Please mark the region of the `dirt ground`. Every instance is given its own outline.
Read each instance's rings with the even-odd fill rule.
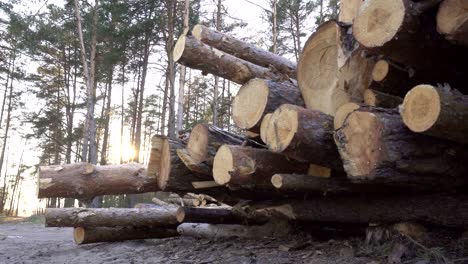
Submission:
[[[42,223],[34,223],[22,221],[0,221],[0,263],[141,263],[273,263],[366,263],[370,264],[389,263],[389,256],[394,255],[395,245],[402,245],[407,248],[402,258],[396,258],[401,263],[468,263],[468,258],[464,259],[463,255],[468,257],[468,248],[459,240],[448,239],[441,242],[447,245],[450,244],[450,250],[439,247],[426,248],[422,245],[392,242],[374,246],[366,246],[363,242],[363,237],[350,238],[335,240],[317,239],[309,233],[298,233],[286,238],[276,239],[251,240],[234,238],[213,240],[182,237],[110,243],[103,243],[79,246],[75,245],[72,239],[72,228],[45,228]],[[457,242],[454,247],[452,242]]]

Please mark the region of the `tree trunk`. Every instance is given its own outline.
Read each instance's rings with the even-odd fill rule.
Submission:
[[[353,24],[354,20],[358,14],[360,8],[362,3],[363,3],[363,0],[342,0],[344,1],[340,1],[339,12],[340,10],[339,14],[338,21],[342,23],[350,25]]]
[[[223,130],[215,126],[206,124],[198,124],[193,128],[189,138],[187,146],[186,146],[188,154],[197,165],[203,163],[211,167],[212,167],[214,157],[219,148],[224,144],[235,145],[245,145],[260,148],[265,147],[258,143],[243,136],[238,135],[234,133]]]
[[[288,159],[286,156],[263,149],[256,149],[247,147],[227,145],[223,145],[218,151],[215,157],[213,165],[213,177],[218,184],[223,185],[229,184],[230,186],[243,185],[249,185],[270,186],[270,180],[273,175],[279,173],[296,173],[305,174],[308,170],[308,164],[296,162]]]
[[[172,139],[176,139],[176,133],[175,128],[176,124],[175,115],[175,82],[176,72],[175,63],[177,60],[174,55],[174,51],[177,47],[174,47],[174,32],[176,25],[175,19],[177,8],[177,1],[171,0],[167,1],[167,7],[168,11],[167,15],[168,25],[168,34],[167,39],[166,48],[168,59],[169,74],[168,78],[169,82],[169,107],[168,132],[168,136]]]
[[[384,93],[374,90],[370,89],[366,89],[363,96],[364,98],[364,103],[370,106],[380,107],[385,108],[395,108],[399,106],[403,101],[404,100],[400,97]]]
[[[108,91],[106,108],[105,113],[104,135],[103,138],[101,154],[101,160],[100,164],[102,165],[106,165],[107,163],[107,152],[108,146],[109,130],[110,122],[111,108],[112,90],[113,70],[113,66],[110,67],[112,67],[109,72],[108,81]]]
[[[191,68],[201,70],[205,74],[209,73],[230,80],[239,84],[243,84],[254,78],[261,78],[277,80],[288,80],[285,77],[271,69],[259,66],[243,60],[210,47],[202,43],[192,36],[186,35],[181,35],[178,40],[174,48],[174,60]]]
[[[241,41],[231,36],[208,28],[202,25],[196,25],[192,31],[193,36],[201,42],[226,53],[257,65],[267,68],[271,67],[276,71],[293,79],[296,79],[296,71],[297,65],[294,63],[283,57],[262,49],[252,44]]]
[[[184,102],[184,93],[186,73],[186,67],[183,65],[181,65],[179,71],[180,69],[179,80],[178,102],[177,115],[177,133],[181,133],[183,129],[183,124]],[[184,24],[183,22],[184,29],[184,33],[187,33],[189,30],[189,19],[190,5],[189,0],[185,0],[184,3]]]
[[[349,178],[354,181],[370,182],[411,187],[417,189],[452,190],[458,186],[462,186],[468,182],[465,176],[468,171],[467,159],[468,153],[460,146],[449,141],[439,140],[423,135],[414,133],[406,128],[397,110],[378,108],[361,108],[349,115],[344,124],[335,134],[335,141],[344,164],[344,168]]]
[[[455,141],[466,144],[468,144],[468,96],[463,95],[459,92],[448,87],[436,87],[429,85],[419,85],[408,92],[402,105],[401,110],[401,116],[406,126],[412,131]]]
[[[294,104],[305,108],[305,105],[300,92],[295,82],[288,81],[280,82],[276,82],[268,80],[258,79],[252,79],[241,87],[234,99],[233,106],[233,118],[234,122],[239,128],[248,130],[254,133],[260,133],[260,127],[263,117],[268,113],[274,112],[281,104]]]
[[[45,219],[46,217],[46,227],[131,227],[171,227],[177,225],[178,222],[176,216],[177,208],[171,207],[161,207],[159,208],[142,209],[130,208],[72,208],[46,209]]]
[[[200,208],[180,207],[177,211],[177,220],[181,223],[198,223],[221,224],[263,224],[267,222],[270,218],[268,215],[255,212],[251,212],[249,213],[241,211],[237,211],[232,209],[204,208]]]
[[[283,202],[278,206],[272,206],[262,210],[277,212],[292,220],[307,222],[321,222],[365,224],[372,223],[390,223],[410,221],[419,222],[449,227],[464,228],[468,225],[468,196],[464,195],[457,196],[441,194],[433,194],[429,195],[416,195],[391,196],[387,195],[381,196],[366,196],[316,197],[312,200]]]
[[[437,16],[437,29],[439,33],[445,35],[446,39],[454,43],[463,45],[468,46],[468,5],[466,1],[454,0],[446,0],[441,3]]]
[[[198,223],[184,223],[178,226],[177,229],[178,233],[183,236],[188,236],[206,238],[228,238],[237,237],[255,239],[259,239],[267,237],[284,237],[290,232],[291,228],[286,222],[273,222],[260,226],[231,225],[217,225]]]
[[[343,165],[337,149],[334,143],[333,136],[334,129],[333,124],[333,117],[327,115],[315,110],[306,109],[298,106],[286,104],[278,108],[269,119],[269,124],[265,125],[266,131],[264,134],[267,145],[271,152],[282,153],[288,157],[303,162],[312,163],[341,171],[343,170]]]
[[[82,245],[95,243],[108,242],[116,242],[130,240],[164,238],[179,236],[178,235],[177,231],[174,229],[169,229],[150,227],[143,227],[139,228],[131,227],[119,227],[115,228],[109,227],[75,227],[73,235],[74,236],[74,240],[77,245]]]
[[[353,25],[353,33],[357,41],[371,53],[381,55],[401,64],[412,67],[417,71],[432,72],[431,79],[435,79],[439,83],[450,83],[457,87],[464,87],[466,80],[464,73],[460,70],[465,64],[468,59],[468,53],[465,47],[451,45],[437,33],[434,16],[438,4],[442,0],[426,0],[415,2],[408,0],[397,0],[393,1],[379,0],[371,0],[363,6]]]
[[[338,108],[342,105],[350,101],[358,103],[362,101],[362,94],[371,82],[371,71],[374,65],[373,59],[368,58],[367,54],[363,51],[359,50],[355,50],[357,46],[353,37],[346,33],[346,29],[341,27],[334,21],[330,21],[321,25],[311,36],[306,43],[302,52],[298,66],[298,84],[306,105],[308,109],[318,110],[326,114],[334,115]]]
[[[143,165],[137,164],[110,165],[102,166],[97,166],[87,163],[80,163],[76,164],[70,164],[39,167],[38,194],[38,198],[58,197],[82,199],[86,201],[100,195],[111,195],[148,192],[160,190],[154,178],[148,177]]]

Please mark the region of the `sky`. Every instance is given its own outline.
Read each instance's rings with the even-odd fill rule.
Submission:
[[[248,39],[255,43],[260,42],[261,32],[266,32],[268,29],[267,24],[261,19],[262,9],[258,6],[267,6],[267,0],[252,0],[256,5],[244,0],[225,0],[224,4],[228,11],[231,17],[242,20],[247,23],[246,27],[233,32],[234,35],[240,38]],[[19,163],[20,155],[24,151],[24,160],[26,165],[34,165],[38,163],[38,151],[36,147],[38,144],[37,140],[32,139],[26,143],[20,134],[29,133],[31,129],[27,124],[18,127],[17,131],[13,132],[10,141],[10,148],[14,148],[9,157],[10,163]],[[36,198],[37,194],[37,190],[35,175],[30,175],[25,172],[25,178],[22,185],[22,196],[20,202],[19,214],[25,216],[30,215],[34,209],[45,206],[44,201],[40,201]],[[119,161],[120,149],[120,118],[115,116],[111,118],[110,155],[110,163]],[[151,67],[151,63],[158,62],[163,55],[155,53],[150,59],[150,69],[147,78],[147,95],[156,92],[156,86],[162,83],[163,79],[160,72]],[[21,8],[33,14],[45,11],[47,4],[63,5],[63,0],[37,0]],[[34,99],[34,95],[28,94],[24,94],[22,100],[27,103],[25,111],[39,111],[42,106]],[[122,88],[120,85],[115,85],[113,91],[112,104],[116,106],[120,104],[121,100]],[[206,13],[215,12],[216,7],[215,0],[211,3],[208,3],[202,6],[202,10]],[[135,84],[130,82],[125,85],[124,91],[126,99],[130,94],[130,88]],[[122,148],[124,153],[131,153],[132,149],[127,143]],[[29,72],[35,72],[37,65],[29,62]],[[14,173],[16,167],[14,166],[7,169],[9,174]],[[129,134],[124,134],[124,142],[129,142],[128,138]],[[99,113],[100,106],[97,106],[96,113]],[[226,18],[228,23],[233,18]],[[17,115],[22,114],[18,111]],[[148,153],[144,154],[147,158]]]

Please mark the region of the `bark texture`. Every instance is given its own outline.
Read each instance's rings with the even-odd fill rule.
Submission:
[[[252,44],[241,41],[231,36],[208,28],[202,25],[196,25],[192,31],[193,36],[200,41],[210,46],[244,60],[263,67],[272,69],[290,77],[291,78],[296,79],[296,71],[297,65],[285,58],[260,48]]]
[[[254,133],[259,133],[262,120],[266,114],[273,112],[282,104],[293,104],[305,107],[304,101],[300,91],[295,81],[291,81],[277,82],[269,80],[257,79],[253,79],[242,86],[234,99],[233,106],[233,118],[234,122],[239,128],[248,130]]]
[[[192,36],[188,35],[181,35],[174,48],[174,58],[176,62],[191,68],[200,70],[205,74],[209,73],[229,80],[239,84],[243,84],[254,78],[261,78],[277,80],[287,80],[289,77],[283,75],[272,69],[262,67],[244,60],[238,58],[208,46],[199,41]]]
[[[380,107],[385,108],[395,108],[399,106],[403,101],[404,100],[400,97],[384,93],[375,90],[369,89],[367,89],[364,93],[364,103],[370,106]]]
[[[142,164],[132,164],[112,165],[98,166],[87,163],[79,163],[75,164],[68,164],[39,167],[38,184],[38,198],[48,198],[53,197],[74,198],[84,200],[89,200],[96,196],[151,192],[160,190],[154,178],[148,177],[145,169]]]
[[[46,227],[131,227],[156,227],[175,226],[178,222],[176,216],[177,208],[167,207],[160,207],[158,208],[141,209],[137,208],[73,208],[48,208],[45,215],[46,221]]]
[[[116,242],[130,240],[148,239],[163,238],[174,237],[179,235],[175,229],[153,228],[149,228],[119,227],[115,228],[109,227],[75,227],[73,237],[74,235],[74,240],[77,245],[81,245],[88,244],[106,242]]]
[[[263,224],[267,222],[271,218],[264,213],[258,213],[254,211],[248,213],[243,211],[232,209],[204,208],[198,208],[180,207],[177,212],[177,218],[180,223],[197,223],[220,224]]]

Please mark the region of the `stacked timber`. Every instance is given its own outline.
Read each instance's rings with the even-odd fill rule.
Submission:
[[[468,89],[466,84],[468,53],[468,6],[465,0],[349,0],[340,2],[341,11],[338,21],[327,21],[311,34],[302,51],[298,64],[229,35],[198,25],[178,39],[173,51],[177,63],[242,84],[233,102],[232,119],[244,135],[207,124],[198,124],[192,129],[187,141],[154,135],[149,165],[133,164],[97,166],[84,163],[41,167],[39,171],[39,197],[66,197],[87,201],[96,196],[161,191],[176,193],[165,198],[153,198],[154,204],[140,204],[133,208],[85,208],[47,209],[46,226],[74,226],[76,244],[189,235],[202,237],[233,236],[258,238],[266,236],[282,236],[292,228],[287,223],[354,224],[390,224],[412,222],[462,229],[468,228],[468,199],[466,191],[468,184]],[[245,134],[260,136],[248,138]]]

